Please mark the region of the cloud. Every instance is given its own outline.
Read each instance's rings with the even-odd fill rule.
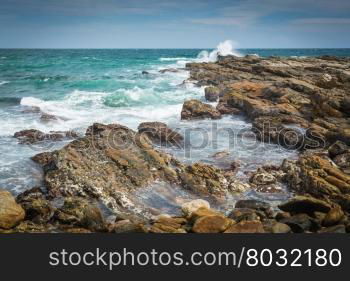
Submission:
[[[235,18],[227,17],[222,17],[202,18],[194,19],[190,20],[191,22],[196,24],[211,25],[228,25],[245,26],[252,23],[254,19],[250,17],[240,16],[238,17],[233,17]]]
[[[331,24],[335,23],[344,24],[348,23],[348,18],[341,18],[337,20],[337,17],[350,10],[350,1],[346,0],[334,0],[331,2],[328,0],[319,0],[317,1],[311,0],[246,0],[244,1],[231,1],[231,3],[217,9],[212,17],[197,18],[192,20],[193,23],[209,25],[229,25],[244,26],[258,24],[265,19],[277,17],[275,15],[280,15],[282,19],[286,20],[290,17],[294,17],[297,19],[292,23],[303,23],[304,20],[306,24],[319,21]],[[281,15],[287,15],[286,19]],[[327,15],[327,17],[322,16]],[[315,17],[314,19],[310,17]]]
[[[323,24],[327,24],[325,25],[334,24],[342,24],[340,25],[346,24],[350,24],[350,18],[299,18],[301,19],[297,19],[290,22],[293,24],[303,25],[306,24],[316,24],[314,25]]]

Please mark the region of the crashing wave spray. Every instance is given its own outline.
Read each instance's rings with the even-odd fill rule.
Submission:
[[[208,51],[201,51],[198,56],[198,60],[205,62],[213,62],[217,61],[218,55],[223,56],[232,55],[240,57],[242,56],[235,48],[236,44],[237,45],[234,41],[230,40],[227,40],[223,42],[220,42],[216,49],[209,53]]]

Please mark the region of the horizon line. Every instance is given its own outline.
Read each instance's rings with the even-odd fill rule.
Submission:
[[[165,47],[155,48],[157,47],[150,48],[122,47],[108,47],[98,48],[90,47],[92,48],[80,47],[34,47],[36,48],[28,47],[0,47],[0,50],[107,50],[105,49],[112,50],[167,50],[191,50],[216,49],[216,47],[207,47],[185,48],[184,47],[178,48],[163,48]],[[259,49],[271,50],[286,49],[342,49],[350,49],[350,47],[283,47],[279,48],[275,47],[274,48],[268,47],[249,47],[243,48],[235,48],[235,50]]]

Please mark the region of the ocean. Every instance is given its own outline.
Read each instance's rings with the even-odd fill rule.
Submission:
[[[165,150],[185,162],[203,161],[211,164],[211,154],[228,149],[234,160],[239,160],[242,164],[241,177],[246,172],[256,169],[260,165],[266,163],[279,164],[284,158],[297,156],[295,152],[283,150],[276,145],[258,144],[253,147],[240,143],[233,145],[229,142],[224,128],[232,128],[240,135],[249,130],[251,125],[240,117],[226,117],[218,121],[205,120],[184,122],[180,120],[180,113],[184,100],[194,98],[204,101],[204,89],[188,82],[182,83],[190,75],[185,71],[160,73],[159,70],[170,68],[183,68],[187,62],[208,61],[215,59],[215,50],[187,49],[12,49],[0,49],[0,187],[11,191],[15,194],[34,186],[40,185],[42,180],[42,170],[29,158],[40,152],[57,149],[65,145],[67,141],[29,145],[20,144],[13,136],[15,132],[25,129],[37,129],[45,132],[73,130],[83,134],[87,127],[95,122],[108,123],[119,123],[136,130],[139,124],[146,121],[162,121],[184,133],[189,130],[195,147],[190,153],[172,147]],[[224,47],[223,52],[238,54],[256,54],[260,56],[317,56],[321,55],[350,56],[350,49],[244,49],[234,50],[229,46]],[[28,110],[33,107],[40,107],[41,111],[58,116],[60,120],[49,122],[43,122],[37,112]]]

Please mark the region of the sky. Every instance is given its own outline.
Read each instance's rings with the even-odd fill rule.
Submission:
[[[239,48],[350,48],[350,0],[0,0],[0,48],[214,48],[220,41],[233,40]]]

